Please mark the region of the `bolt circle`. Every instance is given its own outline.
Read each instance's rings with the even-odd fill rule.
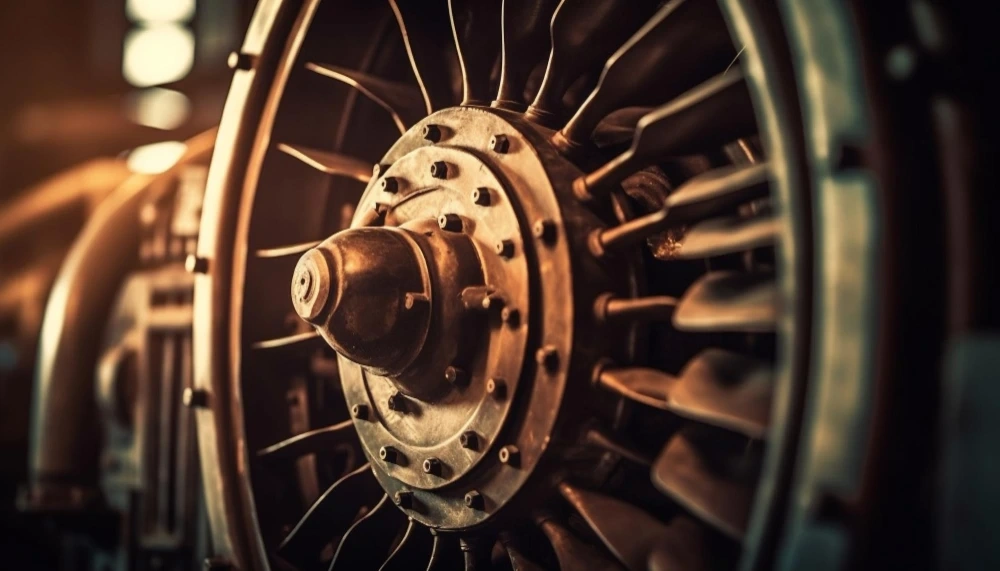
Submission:
[[[482,206],[487,206],[491,204],[491,195],[489,189],[484,187],[474,189],[471,193],[471,200],[476,204]]]
[[[478,443],[479,439],[477,434],[473,431],[465,431],[460,435],[459,440],[461,446],[466,449],[475,449],[478,447]]]
[[[450,366],[445,369],[444,377],[451,385],[462,386],[467,385],[469,380],[469,376],[467,372],[459,367]]]
[[[451,232],[458,232],[462,231],[463,225],[461,217],[456,214],[443,214],[439,216],[438,221],[439,227],[443,230]]]
[[[407,310],[412,310],[418,307],[425,305],[430,301],[427,295],[422,293],[411,292],[406,294],[404,298],[404,308]]]
[[[518,327],[520,320],[520,313],[516,308],[504,307],[501,311],[501,321],[511,327]]]
[[[352,408],[352,416],[359,419],[366,420],[368,419],[369,411],[369,407],[364,404],[355,404]]]
[[[397,177],[387,176],[382,178],[380,182],[380,187],[383,191],[387,193],[394,194],[398,192],[399,188],[399,183]]]
[[[482,303],[483,310],[490,310],[497,311],[502,310],[505,304],[504,298],[500,295],[495,293],[491,293],[484,297]]]
[[[189,408],[205,408],[208,404],[208,393],[203,389],[197,389],[190,387],[184,389],[182,396],[182,403]]]
[[[436,143],[440,141],[442,137],[442,131],[440,126],[433,124],[428,124],[423,127],[422,133],[423,139],[432,143]]]
[[[397,391],[388,397],[387,404],[390,410],[401,412],[405,411],[406,407],[406,397],[402,393]]]
[[[465,494],[464,499],[465,504],[469,509],[480,510],[484,509],[485,504],[483,496],[477,490],[471,490]]]
[[[443,161],[436,161],[430,165],[430,173],[433,178],[440,179],[447,179],[449,172],[449,167],[447,163]]]
[[[398,464],[400,460],[400,453],[395,447],[391,446],[382,446],[379,451],[379,457],[384,461],[389,463]]]
[[[506,445],[500,449],[498,454],[500,462],[504,464],[516,467],[519,465],[520,459],[520,452],[517,446],[511,445]]]
[[[423,460],[422,468],[425,473],[437,476],[440,476],[441,472],[442,465],[439,459],[433,457]]]
[[[205,258],[197,256],[193,254],[189,254],[185,260],[185,269],[188,273],[197,274],[205,274],[208,270],[208,260]]]
[[[549,219],[543,219],[535,222],[532,227],[533,235],[544,242],[550,244],[554,242],[556,235],[556,227],[554,222]]]
[[[413,492],[406,490],[396,491],[393,497],[395,504],[401,508],[406,509],[411,509],[413,504]]]
[[[373,177],[376,178],[382,173],[386,171],[391,165],[383,163],[376,163],[373,167]]]
[[[514,241],[507,239],[496,242],[494,249],[497,254],[506,259],[509,259],[513,257],[515,249]]]
[[[491,151],[501,154],[506,154],[509,150],[510,142],[506,135],[495,135],[490,138],[489,147]]]
[[[503,379],[495,378],[489,378],[486,384],[486,389],[487,393],[498,399],[503,399],[506,395],[507,387],[506,383]]]
[[[545,369],[546,372],[553,373],[558,369],[559,363],[559,355],[557,349],[551,345],[547,345],[537,350],[536,355],[536,362]]]

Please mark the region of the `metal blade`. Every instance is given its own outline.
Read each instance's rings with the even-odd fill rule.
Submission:
[[[462,553],[457,538],[451,535],[444,535],[437,533],[433,535],[433,544],[431,556],[427,567],[427,571],[452,571],[462,567]]]
[[[543,568],[530,560],[524,555],[517,539],[512,533],[504,531],[500,533],[498,539],[505,550],[509,560],[511,571],[543,571]]]
[[[525,91],[528,79],[535,67],[542,62],[549,47],[549,25],[558,0],[503,0],[502,29],[502,66],[499,93],[493,106],[520,111],[525,111]]]
[[[754,249],[775,244],[779,233],[779,220],[771,214],[745,217],[737,216],[711,219],[695,225],[685,232],[678,249],[670,254],[672,258],[681,259],[705,258]]]
[[[316,559],[324,545],[345,532],[362,507],[374,505],[384,493],[371,471],[370,464],[366,463],[333,484],[318,498],[278,547],[278,553],[284,558],[294,563],[310,562]]]
[[[327,64],[307,63],[305,68],[321,75],[349,85],[383,108],[390,114],[400,133],[405,133],[408,127],[416,123],[425,116],[425,109],[420,92],[409,85],[386,80],[360,72]],[[367,176],[371,177],[371,165],[366,163]]]
[[[764,438],[768,425],[773,384],[773,372],[766,363],[735,353],[719,349],[707,349],[692,359],[677,377],[655,369],[637,367],[621,368],[607,368],[601,371],[598,382],[603,387],[643,404],[672,412],[689,419],[739,432],[753,438]]]
[[[769,272],[745,273],[720,271],[708,273],[691,286],[681,299],[674,314],[673,323],[677,329],[688,331],[711,332],[773,332],[776,326],[778,297],[774,274]]]
[[[329,451],[338,445],[357,442],[357,434],[352,421],[348,420],[337,424],[312,430],[287,439],[262,449],[257,452],[258,457],[267,461],[274,461],[294,459],[306,454]]]
[[[415,563],[429,560],[432,553],[433,544],[431,535],[425,526],[410,519],[405,532],[399,543],[380,568],[380,571],[409,571],[416,568]]]
[[[252,348],[258,350],[276,349],[286,347],[314,344],[321,347],[322,339],[316,330],[277,338],[259,341],[253,343]]]
[[[407,520],[406,516],[397,508],[387,495],[384,495],[375,507],[352,525],[342,538],[330,567],[330,571],[343,570],[372,569],[387,557],[399,531]]]
[[[548,538],[558,561],[560,569],[564,570],[581,569],[590,569],[594,571],[618,571],[622,569],[618,563],[608,558],[598,550],[580,540],[567,529],[547,516],[539,521],[539,526]]]
[[[629,175],[661,159],[704,151],[753,133],[756,129],[751,99],[741,72],[736,68],[718,75],[647,115],[638,122],[631,148],[595,171],[574,181],[574,190],[578,197],[585,198],[606,194]]]
[[[653,485],[697,517],[727,535],[738,540],[742,538],[745,530],[753,495],[753,486],[749,483],[728,479],[710,470],[689,440],[681,433],[672,438],[657,459],[652,471]]]
[[[599,493],[581,489],[565,482],[559,485],[560,493],[580,514],[613,555],[627,568],[634,571],[644,571],[652,567],[650,562],[670,560],[689,566],[685,567],[661,567],[665,569],[699,569],[704,567],[700,551],[701,537],[698,527],[684,523],[667,525],[637,507],[617,499]]]
[[[652,459],[643,453],[622,442],[604,430],[597,428],[591,428],[585,434],[585,442],[617,455],[640,465],[647,466],[652,465]]]
[[[278,143],[277,149],[299,160],[309,166],[322,172],[330,175],[347,177],[367,184],[372,176],[372,167],[370,163],[350,156],[282,143]]]
[[[527,117],[552,127],[564,113],[562,99],[571,85],[580,75],[604,61],[630,36],[639,28],[655,7],[656,0],[563,0],[556,9],[551,22],[551,50],[545,76],[536,98],[528,110]]]
[[[453,76],[455,72],[461,73],[452,35],[448,7],[444,2],[420,0],[388,0],[399,25],[413,71],[423,96],[426,114],[452,105],[458,101],[455,78],[460,82],[462,78]]]
[[[590,138],[595,127],[603,118],[616,109],[629,106],[662,104],[725,69],[736,53],[717,2],[701,0],[672,0],[661,7],[651,19],[608,59],[599,83],[588,99],[555,138],[558,148],[583,146]]]
[[[462,105],[488,106],[493,95],[490,89],[491,72],[501,50],[501,0],[449,0],[449,13],[463,78],[463,96]]]

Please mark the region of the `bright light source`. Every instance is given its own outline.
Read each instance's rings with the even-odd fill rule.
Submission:
[[[124,40],[123,76],[131,84],[138,87],[145,87],[173,82],[185,77],[193,67],[195,51],[195,38],[190,30],[178,24],[160,24],[149,28],[139,28],[128,32]]]
[[[195,0],[126,0],[126,13],[131,21],[139,23],[159,23],[186,22],[194,16],[195,8]]]
[[[173,167],[186,151],[186,144],[176,141],[166,141],[141,146],[134,149],[127,156],[127,166],[132,172],[146,174],[159,174]]]
[[[182,93],[174,90],[154,87],[133,92],[125,98],[125,114],[134,123],[158,129],[171,130],[180,127],[189,116],[191,109],[190,99]]]

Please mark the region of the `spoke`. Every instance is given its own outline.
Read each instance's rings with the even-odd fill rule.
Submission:
[[[322,241],[312,241],[304,243],[272,248],[263,248],[255,251],[255,256],[259,258],[276,258],[288,256],[300,255],[320,244]]]
[[[673,323],[678,330],[708,332],[773,332],[776,326],[778,297],[774,276],[771,272],[745,273],[720,271],[708,273],[691,286],[681,299],[674,314]]]
[[[520,111],[525,111],[525,91],[529,77],[535,68],[542,62],[549,47],[549,25],[558,0],[503,0],[502,29],[502,66],[499,93],[493,106]]]
[[[433,545],[430,560],[427,567],[427,571],[453,571],[460,568],[463,564],[462,559],[462,554],[457,540],[454,536],[437,533],[433,537]]]
[[[417,89],[405,84],[386,80],[357,71],[326,64],[314,63],[306,63],[306,69],[346,84],[354,88],[387,111],[401,133],[424,117],[425,110],[421,94]],[[366,165],[367,174],[370,178],[370,165]]]
[[[305,147],[291,145],[279,142],[276,149],[295,158],[309,166],[322,172],[331,175],[347,177],[367,184],[372,176],[372,168],[369,163],[356,158],[341,154],[322,151]]]
[[[492,98],[491,85],[491,74],[501,49],[501,2],[497,0],[449,0],[449,13],[463,78],[463,98],[462,105],[473,105],[488,106]]]
[[[750,250],[756,248],[775,245],[779,231],[779,221],[776,216],[766,215],[744,217],[737,216],[711,219],[696,225],[686,231],[678,249],[670,254],[672,258],[681,259],[703,258]]]
[[[599,296],[595,304],[595,316],[598,322],[630,322],[669,321],[672,317],[677,302],[676,298],[669,296],[653,296],[637,298],[616,298],[608,294]]]
[[[495,542],[484,537],[462,537],[459,541],[460,547],[463,557],[465,571],[488,571],[492,568],[491,559],[492,548]]]
[[[408,571],[418,568],[418,564],[424,561],[429,561],[432,554],[432,537],[425,526],[410,519],[405,532],[399,543],[381,567],[379,571]]]
[[[753,438],[764,438],[768,424],[773,383],[773,372],[766,363],[738,354],[718,349],[707,349],[692,359],[677,377],[658,370],[640,367],[606,368],[599,373],[598,383],[605,388],[640,403],[672,412],[689,419],[739,432]]]
[[[348,420],[337,424],[312,430],[287,439],[257,451],[257,456],[268,461],[272,461],[294,459],[307,454],[329,451],[342,444],[353,444],[357,442],[357,433],[354,428],[352,421]]]
[[[447,4],[439,1],[431,2],[425,0],[389,0],[402,35],[413,71],[423,96],[426,114],[452,105],[456,100],[452,74],[460,68],[457,55],[454,50],[454,45]]]
[[[394,504],[386,494],[375,507],[352,525],[342,538],[330,568],[331,571],[340,570],[373,569],[387,557],[398,532],[406,521],[406,517]]]
[[[590,569],[594,571],[618,571],[623,568],[616,562],[609,559],[598,550],[580,540],[567,529],[550,518],[546,517],[539,521],[539,525],[549,540],[557,559],[560,569],[564,570],[581,569]]]
[[[647,115],[639,121],[630,149],[595,171],[574,181],[574,190],[578,197],[584,199],[606,194],[629,175],[660,159],[694,153],[719,146],[755,132],[756,128],[750,96],[739,69],[732,69],[711,79]]]
[[[715,215],[752,200],[766,196],[769,191],[769,167],[765,162],[750,166],[732,166],[713,169],[692,178],[668,196],[662,209],[611,228],[593,233],[590,242],[591,250],[596,255],[601,256],[608,251],[630,247],[672,227],[676,227]]]
[[[653,460],[645,454],[620,441],[602,429],[594,428],[588,430],[585,435],[585,441],[590,444],[618,455],[623,458],[643,466],[650,466]]]
[[[282,557],[294,563],[312,562],[318,557],[322,548],[334,538],[343,534],[359,512],[362,507],[374,505],[383,494],[382,489],[372,474],[370,464],[366,463],[333,484],[318,498],[279,546],[278,551]]]
[[[617,110],[611,113],[598,124],[591,138],[597,147],[602,148],[623,144],[632,141],[639,121],[655,109],[651,107],[635,106]]]
[[[320,341],[322,339],[316,330],[287,336],[278,338],[254,342],[252,345],[252,349],[262,350],[304,345],[314,342]]]
[[[565,482],[559,486],[561,495],[574,507],[614,556],[630,570],[641,571],[648,569],[700,569],[704,567],[701,550],[702,539],[698,528],[682,519],[666,525],[639,508],[617,499],[595,492],[583,490]],[[680,567],[654,567],[650,564],[654,562],[673,561],[686,566]]]
[[[544,79],[537,95],[528,112],[528,117],[551,126],[564,114],[562,99],[573,82],[585,72],[600,65],[630,36],[638,29],[653,10],[656,2],[652,0],[563,0],[556,9],[551,24],[551,49]]]
[[[741,539],[744,533],[753,495],[753,486],[749,483],[724,477],[711,470],[688,439],[682,434],[673,436],[657,459],[652,472],[653,483],[660,490],[697,517],[732,538]]]
[[[511,571],[543,571],[543,568],[530,560],[524,555],[517,539],[512,533],[504,531],[499,534],[499,540],[506,552],[509,560]]]
[[[589,140],[597,124],[613,110],[629,106],[661,104],[674,98],[693,86],[724,70],[735,54],[724,20],[716,2],[701,0],[670,0],[651,19],[608,59],[597,87],[555,139],[557,146],[564,148],[584,145]]]

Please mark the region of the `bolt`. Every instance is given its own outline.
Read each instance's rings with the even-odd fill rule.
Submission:
[[[466,493],[464,497],[464,500],[467,507],[474,510],[484,510],[484,498],[477,490],[473,490]]]
[[[478,435],[473,431],[465,431],[460,435],[459,440],[460,444],[463,448],[470,449],[476,449],[478,446]]]
[[[461,217],[456,214],[442,214],[438,219],[439,227],[443,230],[453,232],[458,232],[462,231],[463,225]]]
[[[404,300],[404,306],[406,310],[412,310],[417,307],[425,305],[430,301],[427,295],[423,293],[406,293]]]
[[[248,70],[252,68],[254,63],[255,57],[250,54],[235,51],[230,53],[227,59],[228,68],[235,70]]]
[[[477,204],[482,206],[486,206],[491,204],[491,197],[489,189],[484,187],[480,187],[473,190],[471,194],[471,198],[473,202]]]
[[[387,193],[394,194],[398,191],[399,187],[398,178],[390,176],[385,176],[380,182],[380,187],[383,191]]]
[[[506,445],[499,450],[499,459],[501,463],[516,467],[520,464],[520,453],[518,448],[513,445]]]
[[[509,139],[504,135],[495,135],[490,138],[489,146],[490,150],[500,154],[508,153],[510,144]]]
[[[384,218],[389,210],[389,205],[384,203],[376,203],[373,205],[373,209],[379,218]]]
[[[501,320],[506,324],[511,327],[517,327],[519,324],[520,315],[518,309],[509,307],[504,307],[501,311]]]
[[[386,171],[390,166],[389,164],[376,163],[373,168],[373,178],[377,178],[382,173]]]
[[[535,222],[532,228],[533,234],[536,238],[540,239],[546,243],[552,243],[556,236],[556,227],[554,222],[549,219],[543,219]]]
[[[393,498],[396,505],[403,509],[411,509],[413,504],[413,492],[406,490],[396,491]]]
[[[432,457],[424,460],[422,467],[424,472],[431,475],[440,476],[442,464],[437,458]]]
[[[551,373],[555,372],[558,368],[559,364],[559,357],[557,349],[551,345],[547,345],[540,348],[536,353],[536,362],[548,372]]]
[[[464,386],[468,384],[469,376],[465,370],[454,366],[448,366],[445,370],[445,379],[450,383],[457,386]]]
[[[424,139],[432,143],[436,143],[440,141],[442,137],[442,132],[441,128],[437,125],[432,124],[428,124],[423,127],[422,135]]]
[[[395,447],[391,446],[382,446],[379,451],[379,457],[386,462],[396,464],[398,464],[401,459],[401,456],[399,452]]]
[[[369,407],[364,404],[355,404],[352,408],[352,413],[353,417],[364,420],[368,420],[369,411]]]
[[[185,260],[185,268],[188,273],[197,274],[205,274],[208,270],[208,259],[206,258],[197,256],[193,254],[189,254]]]
[[[182,401],[185,406],[189,408],[205,408],[208,404],[208,392],[203,389],[197,389],[190,387],[184,389],[182,396]]]
[[[501,310],[504,306],[504,301],[503,297],[495,293],[491,293],[483,298],[482,305],[483,309],[488,310],[495,310],[493,311]]]
[[[406,407],[406,397],[402,393],[397,391],[388,397],[387,403],[390,410],[401,412],[405,411]]]
[[[449,169],[448,164],[443,161],[436,161],[430,165],[430,173],[432,177],[439,179],[445,179],[448,177]]]
[[[495,244],[495,250],[497,254],[504,258],[508,259],[513,257],[514,253],[514,241],[507,239],[499,241]]]
[[[502,379],[496,378],[489,378],[486,384],[486,389],[487,393],[492,395],[498,399],[502,399],[506,396],[507,388],[506,382]]]

